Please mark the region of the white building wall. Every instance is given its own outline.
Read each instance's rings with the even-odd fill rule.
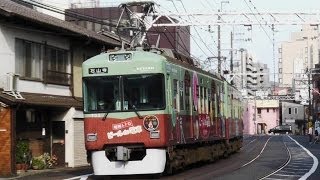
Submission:
[[[297,76],[299,72],[301,77],[301,75],[305,74],[307,68],[314,68],[314,64],[317,64],[319,61],[319,52],[318,47],[319,49],[319,43],[318,30],[313,27],[309,26],[304,26],[301,32],[295,32],[291,34],[291,40],[288,42],[283,42],[281,46],[281,51],[279,54],[279,58],[281,58],[283,62],[279,62],[279,69],[283,70],[279,75],[279,82],[281,87],[292,87],[293,79],[294,75]]]
[[[0,59],[1,63],[0,70],[0,88],[3,88],[3,83],[5,75],[10,72],[15,72],[15,38],[18,38],[28,40],[35,42],[42,43],[46,42],[49,45],[69,50],[69,45],[70,45],[69,41],[63,38],[52,35],[45,34],[40,32],[36,30],[34,31],[13,28],[0,24]],[[22,80],[18,80],[17,85],[17,90],[21,92],[39,93],[68,96],[72,94],[68,86],[64,86],[46,84],[48,85],[43,84],[45,83],[39,82]],[[71,67],[69,64],[69,72],[71,72]]]

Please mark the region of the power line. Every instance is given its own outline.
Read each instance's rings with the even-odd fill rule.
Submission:
[[[46,10],[60,14],[67,16],[84,20],[91,22],[96,23],[103,25],[107,25],[111,27],[117,27],[117,25],[112,23],[107,23],[103,21],[103,20],[96,17],[82,14],[75,12],[70,11],[66,12],[66,11],[56,7],[43,3],[34,0],[24,1],[26,0],[21,0],[30,5],[38,7]],[[150,32],[155,32],[161,34],[161,33],[165,34],[166,37],[173,47],[174,47],[170,41],[166,34],[166,32],[160,32],[156,30],[157,31],[147,31]],[[191,53],[187,50],[189,49],[184,48],[185,51]],[[142,30],[139,32],[147,32]],[[125,26],[121,26],[119,27],[123,27]]]
[[[187,31],[190,35],[200,50],[208,57],[209,57],[207,54],[201,47],[194,38],[191,34],[191,33],[187,28]],[[177,12],[179,12],[174,2],[175,1],[171,1]],[[209,48],[205,45],[206,48],[213,54],[215,53],[211,52]],[[183,7],[186,12],[186,9],[184,7],[183,5]],[[182,6],[183,4],[181,0]],[[190,20],[190,17],[189,18]]]
[[[264,28],[259,20],[255,14],[254,15],[255,19],[256,19],[259,24],[259,25],[265,33],[271,42],[272,44],[273,42],[271,38],[267,32],[266,32],[265,28]],[[249,5],[246,0],[244,0],[244,1],[251,12],[254,13],[250,6]]]
[[[211,53],[214,57],[215,55],[206,44],[200,35],[197,29],[194,27],[194,29],[196,32],[201,41],[207,48]],[[181,1],[183,0],[180,0],[180,1],[185,12],[187,13],[186,9],[183,2]],[[191,22],[191,19],[188,15],[188,17]],[[213,43],[215,43],[214,40]],[[201,27],[200,29],[202,29]]]
[[[202,49],[194,38],[194,37],[190,32],[189,30],[183,29],[181,30],[184,31],[184,32],[189,34],[190,36],[194,41],[199,48],[203,53],[204,54],[208,57],[209,57],[203,49]],[[171,13],[173,12],[167,9],[163,8],[161,9],[163,9]],[[197,60],[197,57],[191,54],[191,53],[190,51],[190,56],[196,58]],[[173,38],[174,38],[172,34],[169,33],[169,35]],[[164,6],[160,6],[158,3],[159,8],[162,7]],[[188,53],[188,50],[187,51]]]
[[[85,20],[91,22],[98,23],[96,24],[106,25],[112,27],[116,27],[116,24],[110,23],[108,23],[102,20],[92,16],[85,15],[75,12],[70,11],[66,12],[66,11],[53,6],[48,5],[43,3],[38,2],[38,1],[31,0],[25,1],[27,0],[19,0],[30,5],[34,6],[47,10],[60,14],[70,17],[76,18],[81,20]],[[122,27],[124,27],[123,25]]]
[[[178,37],[181,41],[184,47],[184,50],[191,55],[191,53],[189,49],[190,48],[187,48],[186,44],[184,42],[179,33],[177,33],[178,35]],[[168,41],[170,42],[167,36],[166,36]],[[185,30],[183,29],[181,30],[185,32]],[[169,33],[172,37],[174,35],[172,35]],[[178,43],[179,45],[179,42]]]

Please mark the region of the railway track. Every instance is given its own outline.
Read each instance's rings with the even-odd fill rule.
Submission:
[[[281,136],[255,136],[247,138],[244,138],[243,146],[239,152],[231,155],[229,158],[219,160],[214,163],[201,165],[186,169],[173,175],[160,177],[160,179],[172,179],[195,180],[220,179],[226,180],[241,179],[253,180],[288,179],[307,179],[316,169],[318,165],[318,161],[310,152],[289,136],[285,135]],[[150,179],[150,177],[135,176],[131,176],[130,179]],[[122,179],[125,177],[113,177],[109,179]]]

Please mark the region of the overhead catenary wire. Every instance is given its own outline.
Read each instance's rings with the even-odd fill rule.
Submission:
[[[71,17],[77,18],[91,22],[97,23],[103,25],[107,25],[112,27],[116,27],[116,24],[111,23],[107,23],[103,21],[104,20],[92,16],[86,15],[81,14],[76,12],[70,12],[66,13],[66,11],[61,9],[54,6],[48,5],[47,4],[38,2],[39,1],[31,0],[28,1],[20,0],[30,5],[32,5],[46,10]],[[197,59],[197,57],[191,54],[188,49],[187,49],[185,44],[183,45],[182,45],[178,42],[177,42],[185,51],[190,53],[190,56]],[[171,44],[172,47],[174,47],[172,43],[169,41],[169,37],[167,36],[166,32],[152,31],[151,32],[163,33]],[[204,52],[202,53],[206,54],[204,50],[199,46],[199,48]],[[195,37],[189,32],[189,35],[193,38]],[[172,34],[168,33],[168,34],[172,36]],[[193,40],[196,42],[197,42],[195,39]],[[179,37],[180,39],[182,38],[180,37]],[[182,41],[181,41],[182,43],[184,42]],[[150,32],[149,30],[148,32]]]
[[[30,5],[32,5],[49,11],[60,14],[70,17],[77,18],[83,20],[90,21],[88,22],[93,22],[98,24],[105,25],[112,27],[116,27],[116,24],[106,22],[101,19],[91,16],[81,14],[76,12],[72,12],[70,11],[66,12],[66,11],[56,7],[48,5],[44,3],[41,3],[37,1],[33,0],[27,0],[29,1],[23,0],[19,0]]]
[[[204,41],[200,35],[197,29],[193,26],[195,31],[196,31],[197,34],[201,41],[213,56],[215,56],[215,52],[214,54]],[[187,11],[185,7],[183,2],[181,1],[183,0],[180,0],[180,1],[185,12],[187,13]],[[191,19],[189,15],[188,17],[191,22]],[[174,3],[172,0],[173,4],[174,4]],[[176,6],[175,7],[177,10]]]
[[[189,34],[191,38],[196,42],[197,41],[193,38],[196,38],[189,32],[191,31],[186,32],[186,30],[184,29],[181,30],[187,33],[188,33],[188,36]],[[192,57],[194,60],[199,61],[199,59],[195,56],[191,54],[193,53],[189,52],[191,58]],[[162,9],[164,9],[169,12],[172,13],[172,11],[166,9],[162,6],[161,6],[158,4],[160,10],[160,7],[162,7]],[[199,48],[203,53],[204,54],[207,56],[204,50],[199,46],[198,46]],[[166,34],[164,34],[169,42],[170,44],[171,42]],[[172,37],[170,38],[174,38],[172,34],[170,32],[169,35]],[[186,47],[185,44],[183,42],[182,40],[182,42],[184,45],[184,47]],[[188,50],[184,49],[185,50],[188,52]],[[180,43],[178,42],[177,42],[178,44]],[[181,38],[180,36],[179,38]]]
[[[194,37],[188,29],[187,30],[188,34],[189,34],[199,49],[208,57],[209,57],[207,53],[205,52],[194,38]],[[178,10],[174,2],[172,1],[171,1],[173,4],[177,12],[178,12]],[[210,52],[213,54],[215,53]],[[209,49],[208,49],[209,51],[211,50]],[[208,48],[207,45],[206,47]]]
[[[105,22],[101,19],[91,16],[90,16],[75,12],[69,12],[67,13],[66,11],[56,7],[43,3],[37,2],[39,1],[31,0],[26,1],[24,0],[19,0],[30,5],[38,7],[46,10],[60,14],[67,16],[84,20],[91,22],[96,23],[103,25],[107,25],[111,27],[117,27],[117,25],[112,23],[107,23]],[[160,33],[164,33],[165,35],[165,32],[153,31],[154,32]],[[166,37],[170,43],[169,39],[166,35]],[[187,48],[186,51],[188,52]],[[143,32],[142,30],[141,32]],[[174,47],[173,45],[172,47]]]
[[[274,69],[274,73],[276,70],[277,69],[275,63],[276,65],[275,60],[275,32],[273,23],[272,26],[268,25],[268,26],[272,31],[272,50],[273,48],[272,52],[273,56],[272,55],[273,59],[273,69],[274,67],[273,71]],[[251,0],[249,0],[249,1],[254,8],[258,14],[262,19],[263,20],[264,20],[263,16],[260,13],[256,7]],[[275,79],[276,79],[275,72],[273,78],[274,78],[274,91],[275,89]],[[273,16],[272,17],[275,19]]]
[[[254,16],[257,21],[259,25],[266,35],[270,41],[272,44],[273,42],[271,38],[265,29],[262,25],[260,21],[255,14]],[[247,2],[247,0],[243,0],[251,12],[254,14],[253,10],[251,8]]]
[[[183,45],[183,49],[188,53],[191,55],[191,53],[189,49],[190,48],[187,48],[186,44],[184,42],[179,33],[177,33],[179,38],[181,41]],[[169,42],[170,42],[170,41],[166,35],[165,33],[165,35],[166,37]],[[169,34],[173,37],[173,36],[170,32]],[[177,42],[178,44],[180,43],[178,42]],[[183,31],[185,32],[184,29]]]
[[[169,37],[168,37],[166,32],[162,32],[168,41],[170,45],[174,48],[175,47],[170,40]],[[192,53],[190,51],[189,53],[188,47],[187,49],[185,43],[184,45],[183,43],[184,47],[180,46],[183,48],[184,48],[184,50],[190,54]],[[143,22],[146,23],[149,25],[151,25],[151,22],[149,22],[146,20]],[[160,33],[155,27],[155,31],[151,31],[153,32]],[[173,35],[171,33],[167,33],[170,35],[172,35],[170,36],[174,39]],[[128,10],[132,15],[133,13],[129,8]],[[145,31],[148,32],[150,32],[150,30]],[[178,41],[177,43],[179,44]]]

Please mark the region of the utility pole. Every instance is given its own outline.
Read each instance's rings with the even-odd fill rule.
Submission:
[[[276,85],[275,84],[276,74],[275,59],[275,35],[274,30],[275,32],[274,25],[273,23],[272,25],[273,39],[272,38],[273,50],[273,59],[274,73],[273,82],[274,80],[273,87],[274,92],[275,90]]]
[[[243,57],[243,53],[244,49],[242,48],[240,49],[241,57],[240,56],[241,63],[240,61],[241,65],[241,74],[245,73],[244,72],[244,66]],[[241,89],[244,89],[244,78],[242,74],[241,79]]]
[[[230,59],[230,72],[233,73],[233,33],[232,30],[230,35],[231,37],[231,44]]]
[[[220,76],[221,74],[221,28],[219,23],[218,26],[218,58],[217,56],[218,62],[218,72]],[[222,21],[221,20],[221,16],[222,8],[223,3],[229,3],[229,1],[221,1],[220,4],[220,9],[218,11],[219,15],[218,16],[218,22]]]
[[[221,45],[220,32],[220,28],[221,28],[219,24],[218,26],[218,48],[217,46],[218,50],[218,58],[217,56],[218,62],[218,74],[221,75]],[[219,22],[221,20],[221,16],[219,14],[218,19]],[[222,11],[220,10],[222,9],[218,10],[218,12]],[[221,3],[221,8],[222,6],[222,1]]]
[[[311,68],[308,68],[308,93],[309,105],[308,103],[309,108],[307,109],[309,109],[308,114],[308,128],[310,127],[311,121],[311,115],[312,111],[311,102],[311,76],[310,78],[311,74]]]

